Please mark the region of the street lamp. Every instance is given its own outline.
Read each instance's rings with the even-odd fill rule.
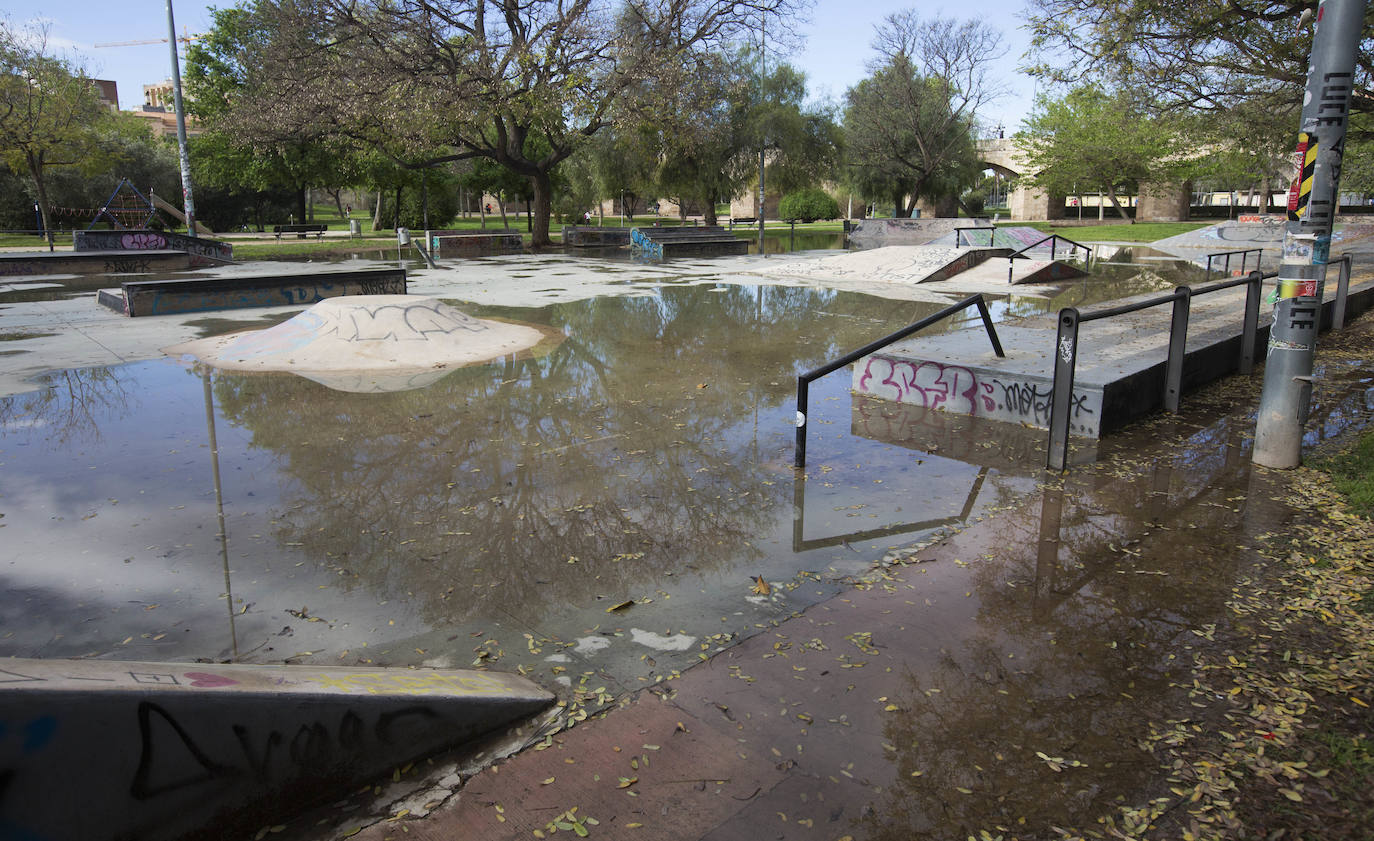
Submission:
[[[621,227],[625,227],[625,190],[623,187],[621,193],[621,215],[622,219],[621,223]]]

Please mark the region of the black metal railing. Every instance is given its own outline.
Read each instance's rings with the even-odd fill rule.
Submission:
[[[995,237],[995,227],[977,226],[970,226],[968,227],[958,227],[954,229],[956,236],[956,247],[965,245],[964,238],[964,233],[972,231],[981,231],[989,233],[989,240],[988,247],[992,247]],[[980,245],[970,239],[968,245],[975,246]]]
[[[1056,342],[1047,463],[1047,469],[1063,471],[1067,465],[1074,381],[1078,351],[1079,324],[1138,311],[1167,303],[1173,303],[1163,401],[1165,410],[1174,414],[1178,411],[1187,336],[1190,302],[1193,297],[1243,285],[1248,286],[1239,363],[1239,373],[1249,374],[1253,368],[1262,280],[1276,276],[1276,272],[1265,275],[1256,270],[1244,277],[1194,289],[1187,286],[1179,286],[1172,293],[1129,304],[1082,313],[1072,307],[1060,309]]]
[[[1236,255],[1240,255],[1241,263],[1238,273],[1246,274],[1250,254],[1255,254],[1255,270],[1259,269],[1261,264],[1263,249],[1258,247],[1207,254],[1206,276],[1203,282],[1210,281],[1213,271],[1214,261],[1223,258],[1220,271],[1229,276],[1231,272],[1231,258]]]
[[[958,303],[945,308],[910,325],[847,354],[838,359],[798,376],[797,385],[797,405],[795,467],[805,467],[807,418],[810,383],[857,360],[972,306],[976,306],[995,353],[999,357],[1005,356],[990,315],[986,302],[981,294],[974,294]]]
[[[1333,304],[1333,311],[1331,329],[1336,330],[1342,329],[1344,325],[1347,298],[1352,266],[1352,256],[1348,254],[1326,264],[1328,268],[1332,265],[1339,264],[1340,268],[1338,277],[1336,298]]]
[[[1062,242],[1070,246],[1070,255],[1077,249],[1083,249],[1087,254],[1086,263],[1091,265],[1093,257],[1093,248],[1057,234],[1052,234],[1014,251],[1009,257],[1013,259],[1027,256],[1027,252],[1048,242],[1050,243],[1050,260],[1056,259],[1056,247],[1058,242]]]

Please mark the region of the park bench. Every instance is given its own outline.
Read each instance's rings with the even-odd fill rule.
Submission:
[[[317,239],[322,239],[322,235],[327,229],[327,225],[321,224],[289,224],[273,226],[273,232],[278,242],[284,234],[296,234],[300,239],[304,239],[307,234],[314,234]]]
[[[736,225],[745,226],[755,225],[758,220],[754,217],[731,217],[729,220],[729,226],[732,230]]]

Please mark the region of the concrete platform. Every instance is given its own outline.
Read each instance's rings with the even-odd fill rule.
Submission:
[[[481,232],[461,231],[451,231],[431,232],[431,249],[433,253],[442,256],[479,256],[483,255],[516,252],[524,249],[523,237],[518,231],[511,229],[501,229]]]
[[[520,676],[475,671],[336,668],[78,660],[8,660],[0,664],[0,733],[6,744],[0,831],[4,838],[97,839],[158,839],[250,837],[253,831],[312,801],[337,797],[419,758],[462,743],[547,707],[554,697]],[[52,803],[57,790],[68,791],[79,808],[37,810],[31,804]]]
[[[257,307],[309,305],[328,298],[352,295],[389,295],[406,293],[406,272],[403,268],[323,272],[308,274],[273,274],[124,282],[119,289],[102,289],[98,295],[99,304],[133,317]]]
[[[170,232],[151,230],[126,229],[122,230],[95,230],[74,232],[73,247],[74,252],[105,251],[128,251],[169,250],[184,251],[191,255],[193,265],[212,265],[233,260],[232,244],[222,241]]]
[[[738,255],[748,253],[749,241],[736,237],[724,228],[713,226],[709,227],[639,227],[631,229],[630,242],[632,248],[652,258],[663,259],[691,255]]]
[[[576,247],[597,247],[627,245],[630,241],[631,227],[616,227],[582,226],[565,225],[562,230],[562,241],[565,246]]]
[[[982,327],[950,333],[920,336],[893,345],[854,364],[851,387],[857,393],[936,410],[1048,429],[1052,393],[1056,320],[1051,314],[998,325],[997,331],[1007,356],[997,358]],[[1070,432],[1091,439],[1162,406],[1171,306],[1163,306],[1085,324],[1080,328]],[[1192,298],[1183,379],[1184,392],[1238,370],[1245,289],[1241,287]],[[1374,306],[1374,281],[1365,281],[1351,288],[1347,306],[1347,318]],[[1272,310],[1262,306],[1256,349],[1257,363],[1262,361]],[[1328,324],[1334,301],[1325,300],[1323,321]],[[1159,295],[1154,293],[1123,300],[1122,304]]]
[[[13,252],[0,254],[0,276],[34,276],[58,274],[98,274],[143,273],[184,270],[192,268],[192,258],[185,250],[149,249],[135,252],[120,250],[93,251]]]

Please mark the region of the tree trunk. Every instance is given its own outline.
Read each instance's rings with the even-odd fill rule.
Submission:
[[[297,213],[296,218],[300,224],[307,222],[307,210],[308,204],[306,195],[308,189],[304,186],[297,187],[296,196]]]
[[[704,204],[703,219],[703,224],[707,226],[714,226],[718,224],[718,220],[716,212],[715,202],[708,197],[703,199]],[[685,205],[680,205],[681,216],[685,219]]]
[[[507,217],[506,210],[504,204],[503,191],[498,191],[496,196],[499,213],[502,221],[502,228],[507,230],[510,226]]]
[[[1125,211],[1118,198],[1115,190],[1114,185],[1108,185],[1108,197],[1116,210],[1122,219],[1133,223],[1133,221]]]
[[[343,191],[342,188],[335,190],[325,190],[333,198],[340,218],[345,219],[347,218],[342,204],[341,195]]]
[[[532,207],[530,199],[526,199],[527,226],[527,232],[533,232],[533,222]]]
[[[372,229],[374,232],[380,229],[382,221],[383,199],[383,192],[379,189],[377,192],[374,214],[372,222]]]
[[[395,203],[393,211],[393,230],[397,230],[401,227],[400,222],[401,204],[403,192],[403,187],[399,184],[396,188],[395,199]]]
[[[551,217],[552,185],[550,173],[546,169],[529,177],[533,191],[533,209],[531,245],[536,248],[552,245],[549,230]]]
[[[30,174],[34,182],[40,212],[42,228],[45,236],[51,236],[51,213],[44,175],[44,168],[41,160],[31,153],[26,157]]]

